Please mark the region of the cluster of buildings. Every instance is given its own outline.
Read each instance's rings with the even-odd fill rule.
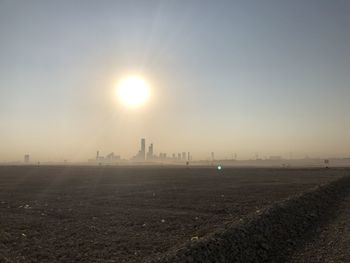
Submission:
[[[140,149],[136,155],[131,159],[134,161],[138,161],[142,162],[149,161],[175,161],[173,162],[179,161],[184,162],[191,161],[191,156],[189,152],[188,153],[184,152],[170,155],[167,155],[167,153],[162,153],[162,152],[157,155],[154,152],[154,147],[153,143],[150,144],[146,153],[146,142],[145,137],[141,139]]]
[[[112,162],[119,161],[121,159],[119,155],[115,155],[114,152],[112,152],[109,154],[105,156],[101,156],[99,151],[97,151],[96,154],[96,158],[95,160],[99,162],[104,162],[104,161],[108,162]]]
[[[180,162],[188,162],[192,160],[192,157],[189,152],[173,153],[171,156],[166,153],[162,152],[157,155],[154,151],[154,147],[153,142],[149,145],[146,152],[146,139],[142,138],[140,142],[140,148],[136,155],[131,158],[131,161],[138,162],[155,162],[159,161]],[[105,156],[101,156],[99,151],[96,151],[96,159],[90,159],[89,162],[108,163],[114,163],[122,160],[120,156],[113,153],[113,152]]]

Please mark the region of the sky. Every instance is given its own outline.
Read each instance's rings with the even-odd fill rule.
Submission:
[[[131,157],[138,151],[140,138],[144,137],[148,143],[153,142],[156,152],[176,153],[190,150],[195,159],[206,159],[213,150],[218,158],[228,158],[235,152],[239,159],[252,158],[258,153],[261,157],[273,155],[300,157],[350,157],[350,2],[343,0],[274,0],[239,1],[229,0],[142,0],[88,1],[0,0],[0,161],[22,160],[24,154],[29,153],[33,160],[50,161],[82,161],[94,157],[97,149],[103,154],[114,152],[125,158]],[[124,108],[115,97],[115,86],[118,80],[131,74],[142,76],[151,86],[151,98],[146,104],[136,109]]]

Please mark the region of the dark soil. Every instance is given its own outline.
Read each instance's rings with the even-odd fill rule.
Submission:
[[[196,241],[188,242],[179,247],[175,247],[164,254],[151,259],[150,262],[169,263],[185,262],[194,263],[230,263],[235,262],[239,263],[276,262],[285,262],[290,260],[291,256],[315,231],[319,227],[325,225],[337,211],[337,206],[347,194],[350,188],[350,175],[321,186],[313,188],[309,191],[291,197],[266,208],[262,212],[249,215],[241,223],[226,224],[226,228],[218,231]]]
[[[141,262],[146,258],[162,253],[193,238],[202,237],[224,226],[225,223],[241,219],[291,195],[305,191],[314,186],[348,174],[348,170],[298,169],[227,169],[220,171],[208,168],[124,167],[35,167],[0,167],[0,262]]]
[[[302,263],[313,262],[343,262],[345,263],[350,262],[350,191],[349,194],[345,200],[340,204],[338,213],[334,214],[333,220],[328,224],[318,230],[318,234],[314,236],[314,238],[307,242],[305,246],[293,256],[291,262],[295,263],[298,262]]]

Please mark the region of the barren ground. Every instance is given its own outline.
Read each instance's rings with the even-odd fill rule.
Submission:
[[[349,170],[301,169],[225,169],[220,172],[212,168],[126,167],[60,167],[48,166],[34,167],[28,166],[8,167],[2,166],[0,170],[0,262],[98,262],[142,262],[145,258],[154,256],[195,237],[201,237],[223,226],[225,222],[238,220],[243,217],[291,195],[305,191],[316,185],[329,181],[349,173]]]
[[[350,262],[350,190],[349,194],[343,202],[339,204],[338,213],[334,214],[333,220],[328,224],[319,229],[317,234],[310,240],[305,245],[301,250],[296,252],[291,261],[292,263],[323,262]]]

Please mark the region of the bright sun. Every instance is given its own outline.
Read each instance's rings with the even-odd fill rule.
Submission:
[[[150,89],[148,83],[142,78],[138,76],[130,76],[123,79],[118,83],[117,90],[117,95],[120,101],[125,105],[129,107],[134,107],[132,108],[138,107],[146,103],[150,96]]]

